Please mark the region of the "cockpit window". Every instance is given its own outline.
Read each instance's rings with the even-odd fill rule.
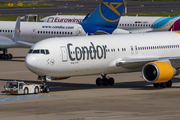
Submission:
[[[44,49],[46,50],[42,49],[35,49],[37,50],[30,49],[28,53],[31,54],[47,54],[45,55],[50,54],[49,51],[50,50]]]
[[[46,49],[46,54],[50,54],[48,49],[47,51]]]
[[[45,51],[43,50],[40,51],[42,52],[40,53],[45,54]]]
[[[32,53],[33,50],[31,48],[28,53],[30,53],[28,54]]]
[[[33,53],[39,53],[39,50],[33,50]]]

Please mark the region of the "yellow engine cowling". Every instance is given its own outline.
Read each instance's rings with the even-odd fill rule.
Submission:
[[[172,79],[172,77],[180,73],[179,72],[179,71],[173,68],[169,63],[165,62],[151,62],[149,63],[148,63],[144,66],[142,71],[143,77],[147,82],[154,83],[160,83],[167,82]]]

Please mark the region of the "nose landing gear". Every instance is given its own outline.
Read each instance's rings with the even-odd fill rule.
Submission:
[[[38,79],[43,81],[42,82],[41,88],[43,93],[47,92],[45,93],[47,93],[51,92],[50,91],[49,87],[47,83],[46,76],[38,76]]]

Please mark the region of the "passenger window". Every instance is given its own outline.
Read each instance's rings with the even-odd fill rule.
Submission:
[[[39,50],[34,50],[33,53],[38,54],[39,52]]]
[[[0,31],[1,33],[1,29]]]
[[[45,54],[45,51],[43,50],[40,51],[42,52],[40,53]]]

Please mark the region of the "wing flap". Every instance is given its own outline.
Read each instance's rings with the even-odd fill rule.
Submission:
[[[134,33],[141,33],[150,32],[154,30],[151,28],[145,28],[143,29],[134,29],[128,30],[129,32]]]
[[[155,57],[143,59],[143,58],[134,59],[136,58],[132,59],[120,59],[115,61],[114,65],[117,67],[122,67],[128,69],[133,69],[142,68],[145,64],[149,62],[160,61],[168,62],[169,61],[180,61],[180,56],[175,56],[177,57]]]

